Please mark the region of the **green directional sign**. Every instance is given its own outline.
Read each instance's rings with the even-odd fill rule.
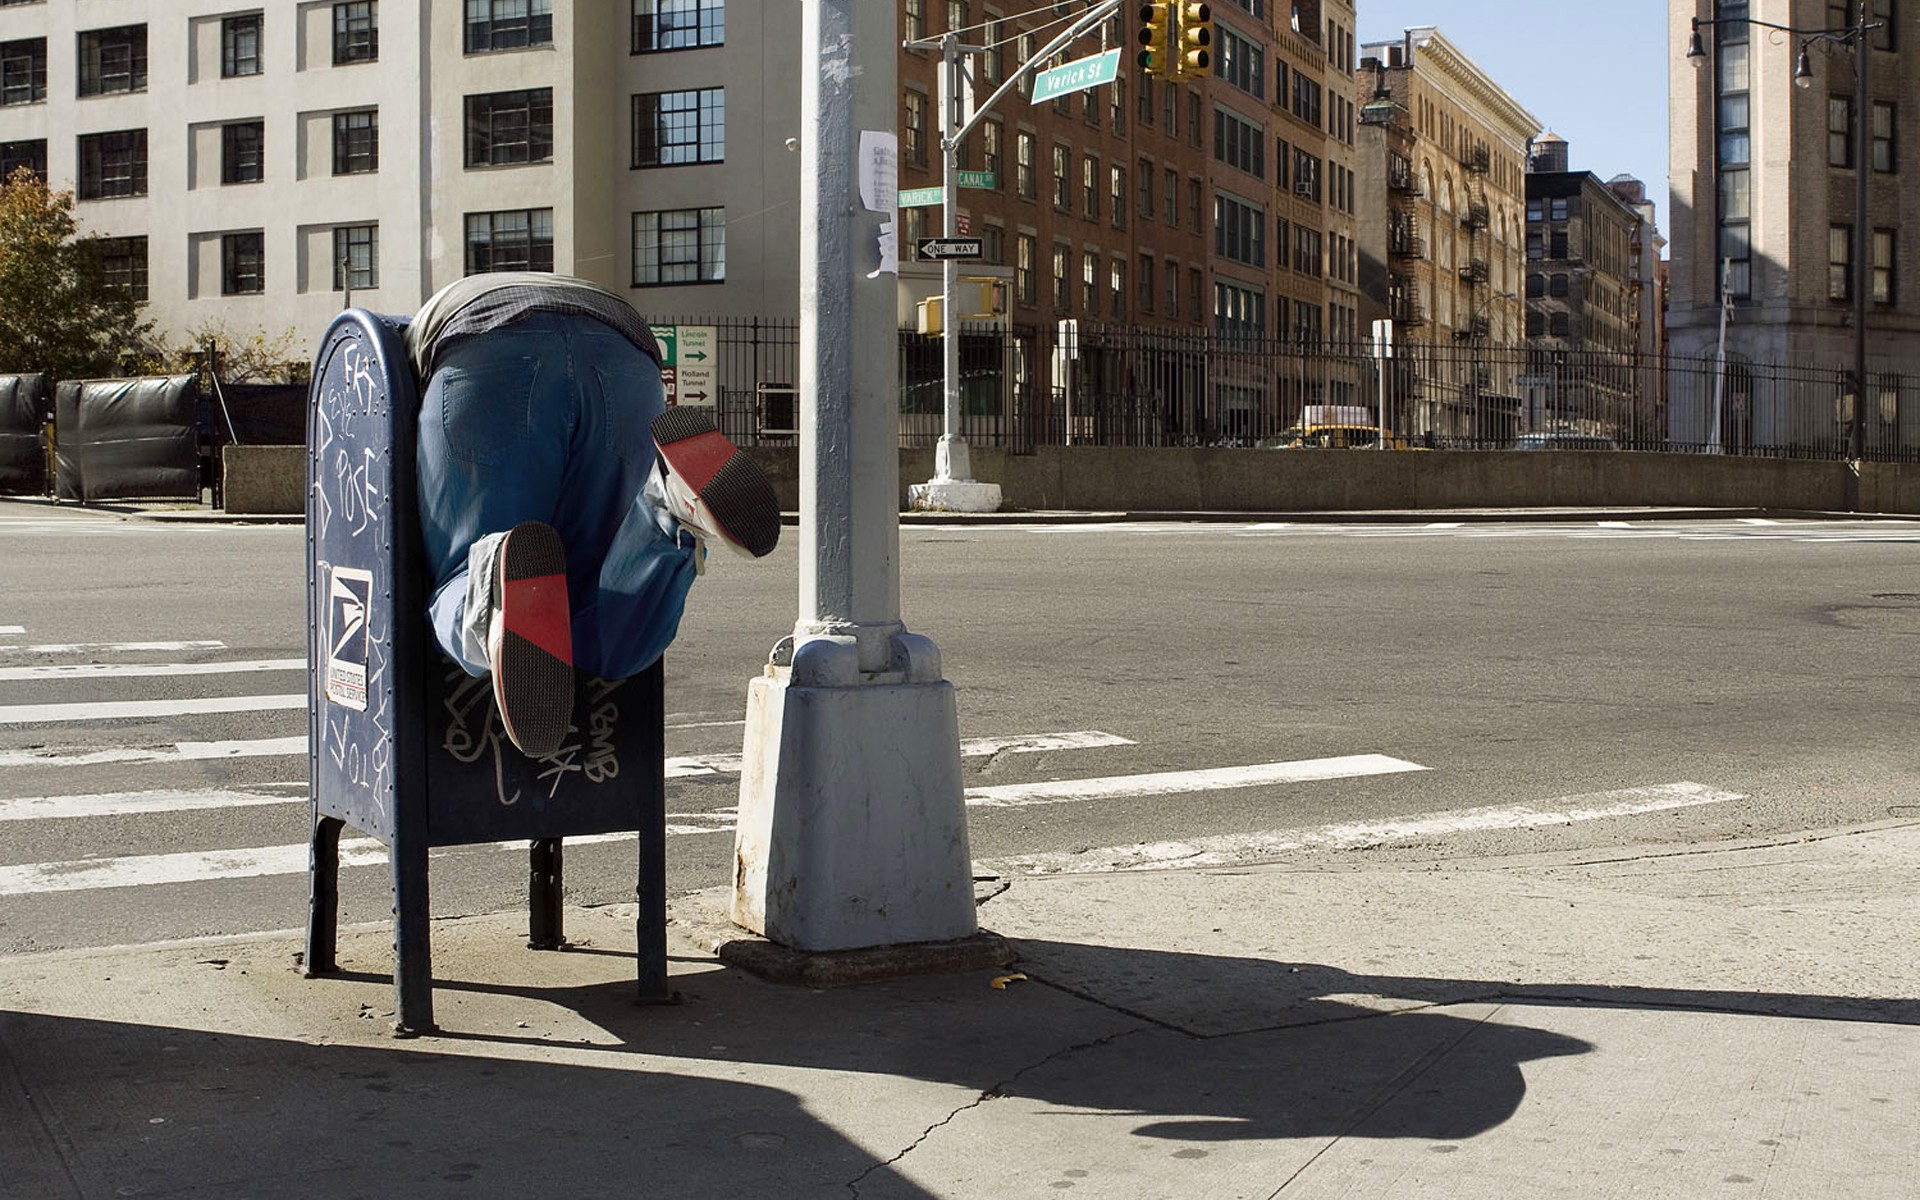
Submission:
[[[1031,102],[1037,104],[1068,94],[1112,82],[1117,78],[1120,52],[1117,48],[1101,54],[1073,61],[1040,73],[1034,79]]]
[[[984,171],[961,170],[957,172],[958,186],[964,189],[995,189],[997,185],[997,178],[994,172]]]
[[[944,201],[944,189],[940,187],[928,187],[930,188],[905,189],[898,192],[898,206],[902,208],[933,206],[941,205]]]

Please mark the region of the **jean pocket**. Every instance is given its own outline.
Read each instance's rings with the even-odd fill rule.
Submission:
[[[643,467],[650,465],[655,451],[651,430],[652,421],[664,410],[664,391],[658,370],[644,360],[634,365],[625,364],[596,365],[595,371],[601,394],[600,424],[606,449],[625,462]]]
[[[440,382],[442,426],[450,454],[459,461],[478,468],[500,465],[528,444],[531,430],[532,396],[540,364],[534,357],[516,357],[495,362],[443,368]]]

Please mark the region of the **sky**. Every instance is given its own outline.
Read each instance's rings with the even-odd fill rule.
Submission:
[[[1569,142],[1571,169],[1590,171],[1604,180],[1625,172],[1645,182],[1663,234],[1668,234],[1668,63],[1685,48],[1668,44],[1665,0],[1612,0],[1606,3],[1544,3],[1540,0],[1356,0],[1360,42],[1393,40],[1411,26],[1432,25],[1544,125]]]

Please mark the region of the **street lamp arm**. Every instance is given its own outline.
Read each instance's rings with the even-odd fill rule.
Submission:
[[[1691,31],[1686,57],[1699,65],[1705,60],[1705,52],[1700,33],[1702,26],[1713,27],[1735,24],[1757,27],[1802,38],[1801,51],[1803,60],[1808,46],[1817,42],[1829,42],[1847,44],[1863,39],[1867,32],[1883,28],[1885,23],[1862,21],[1852,26],[1831,28],[1814,28],[1783,25],[1749,17],[1702,18],[1694,16],[1691,20]]]
[[[963,124],[954,129],[949,137],[943,139],[943,145],[958,145],[986,116],[993,107],[1018,85],[1022,78],[1036,66],[1095,28],[1120,8],[1122,0],[1103,0],[1085,13],[1069,28],[1050,42],[1025,63],[1010,73],[1002,85],[984,101],[976,104],[973,116]]]

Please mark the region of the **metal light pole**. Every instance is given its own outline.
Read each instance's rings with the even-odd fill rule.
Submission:
[[[917,942],[960,942],[976,932],[955,697],[932,640],[907,632],[899,617],[896,259],[897,71],[896,10],[870,0],[805,0],[802,11],[802,153],[800,199],[800,377],[802,406],[799,619],[749,689],[730,915],[736,923],[796,950],[827,951]]]
[[[1854,141],[1855,179],[1851,282],[1853,305],[1853,399],[1847,453],[1851,467],[1847,482],[1849,508],[1858,509],[1860,464],[1864,456],[1864,413],[1866,402],[1867,291],[1870,242],[1868,226],[1869,172],[1868,103],[1869,34],[1883,27],[1883,22],[1869,21],[1866,0],[1859,0],[1853,25],[1815,30],[1776,24],[1748,17],[1692,18],[1687,56],[1697,67],[1705,64],[1706,58],[1700,28],[1738,23],[1781,32],[1801,39],[1794,76],[1796,87],[1810,89],[1813,79],[1808,48],[1817,43],[1851,45],[1855,55]]]

